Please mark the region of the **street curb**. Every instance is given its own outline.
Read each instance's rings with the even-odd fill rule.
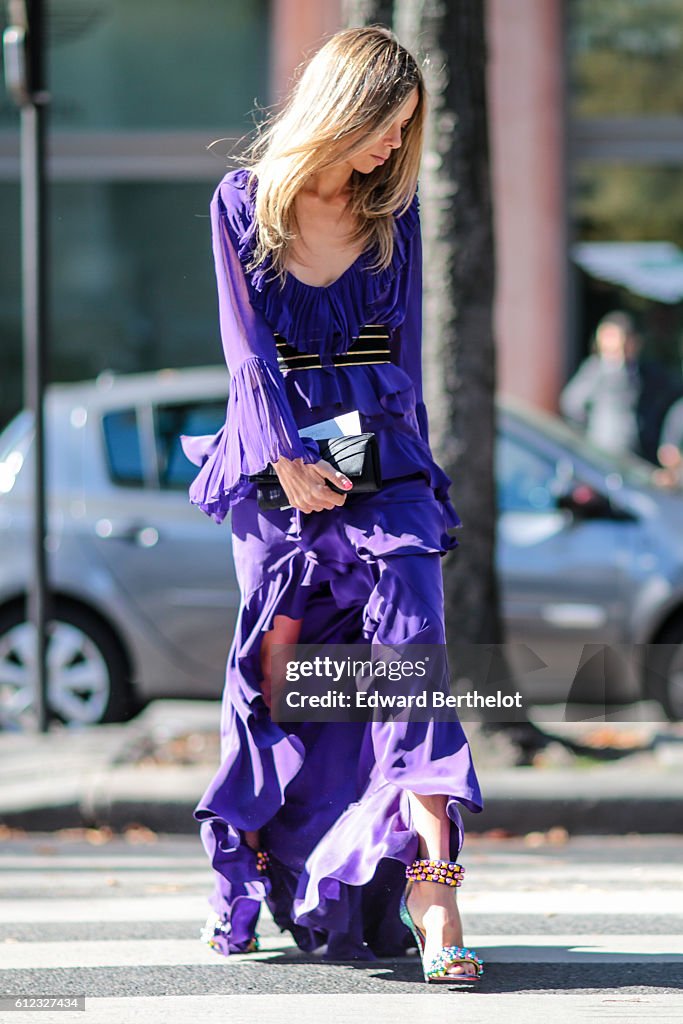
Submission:
[[[555,827],[565,828],[570,835],[595,835],[660,834],[683,833],[682,802],[680,798],[655,797],[649,801],[627,798],[561,799],[546,801],[524,798],[514,801],[495,795],[488,795],[485,810],[479,814],[473,814],[464,809],[462,813],[466,832],[486,832],[494,829],[521,835],[531,832],[544,832]]]
[[[482,833],[496,828],[517,835],[563,826],[570,834],[683,833],[683,782],[677,772],[627,772],[606,768],[577,772],[522,768],[478,774],[486,808],[478,815],[461,808],[466,831]],[[72,827],[109,827],[118,832],[135,823],[160,833],[196,834],[200,828],[192,813],[212,778],[213,765],[185,767],[160,766],[150,767],[110,766],[81,780],[81,797],[61,804],[47,803],[29,808],[0,810],[0,822],[7,826],[39,832]]]
[[[535,831],[545,831],[556,826],[563,827],[571,834],[683,833],[683,782],[678,771],[626,771],[619,765],[583,770],[518,768],[502,772],[479,773],[485,808],[479,815],[463,810],[463,819],[468,830],[477,832],[499,829],[519,834]]]
[[[100,726],[74,734],[66,730],[41,735],[2,734],[0,769],[0,824],[30,831],[52,831],[62,828],[107,826],[118,832],[135,823],[163,834],[198,834],[199,824],[192,815],[219,767],[216,753],[190,764],[158,761],[166,742],[189,733],[216,738],[219,729],[220,703],[171,700],[153,702],[134,721]],[[571,834],[683,833],[683,736],[665,736],[656,745],[656,756],[638,754],[598,766],[488,768],[477,772],[485,804],[483,812],[475,815],[459,805],[467,832],[477,833],[499,830],[518,836],[562,826]],[[477,736],[483,762],[491,764],[498,751],[489,749],[489,741]]]
[[[125,766],[94,776],[80,803],[82,817],[96,827],[107,825],[117,832],[132,823],[144,825],[154,831],[182,834],[196,833],[200,825],[191,814],[204,792],[215,768],[209,765],[197,767],[154,766],[145,769]]]

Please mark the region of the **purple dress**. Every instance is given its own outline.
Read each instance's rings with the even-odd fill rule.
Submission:
[[[378,273],[368,270],[374,254],[365,252],[329,287],[308,286],[288,272],[283,291],[266,266],[246,270],[254,245],[254,205],[245,168],[226,173],[213,196],[211,214],[222,342],[231,377],[225,426],[214,436],[181,438],[186,455],[201,468],[190,489],[190,499],[218,523],[231,511],[233,553],[242,598],[227,665],[221,716],[221,764],[193,812],[213,870],[214,886],[209,902],[220,920],[211,944],[224,955],[245,950],[254,936],[261,902],[266,900],[275,920],[307,952],[325,945],[328,960],[400,955],[413,940],[397,914],[407,865],[417,856],[418,838],[411,819],[408,791],[447,795],[451,859],[457,858],[465,836],[458,803],[477,813],[484,806],[466,738],[459,721],[274,723],[261,693],[260,643],[278,613],[302,620],[300,643],[445,643],[441,557],[458,543],[447,531],[461,523],[448,497],[449,478],[432,459],[421,380],[422,260],[418,196],[395,222],[395,246],[391,266]],[[377,493],[348,495],[343,507],[307,514],[292,509],[260,511],[249,477],[281,456],[317,461],[317,445],[297,432],[306,425],[357,409],[363,430],[377,433],[384,487]],[[365,324],[385,324],[390,333],[391,363],[334,367],[331,355],[345,351]],[[320,353],[323,368],[279,371],[274,331],[300,351]],[[270,861],[263,874],[242,833],[257,829]]]

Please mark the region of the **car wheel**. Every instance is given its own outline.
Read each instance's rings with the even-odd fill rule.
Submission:
[[[109,629],[94,616],[81,608],[58,605],[54,618],[48,625],[47,647],[48,711],[50,716],[68,724],[86,725],[127,720],[135,710],[128,678],[126,661],[119,643]],[[0,611],[0,728],[21,728],[32,720],[32,685],[34,660],[33,625],[27,621],[24,607],[16,606]]]
[[[667,624],[660,634],[657,642],[648,646],[646,682],[647,697],[656,699],[662,706],[668,718],[673,721],[683,721],[683,615]]]

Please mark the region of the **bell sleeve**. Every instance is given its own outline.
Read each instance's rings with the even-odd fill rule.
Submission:
[[[230,380],[225,422],[217,434],[204,436],[180,435],[180,441],[186,457],[201,469],[189,489],[190,500],[217,522],[221,522],[250,485],[249,475],[262,471],[282,456],[310,463],[320,460],[319,449],[312,439],[300,436],[285,392],[284,379],[279,369],[274,335],[265,318],[250,302],[248,282],[239,257],[240,232],[244,231],[235,202],[235,190],[225,179],[217,188],[210,205],[213,255],[217,282],[220,330],[225,360],[230,374]]]
[[[418,219],[416,227],[409,240],[406,268],[406,311],[404,320],[398,329],[399,335],[396,362],[406,372],[413,382],[416,399],[416,414],[420,436],[429,446],[429,427],[427,410],[423,398],[422,347],[422,337],[423,321],[422,308],[423,260],[420,224]]]

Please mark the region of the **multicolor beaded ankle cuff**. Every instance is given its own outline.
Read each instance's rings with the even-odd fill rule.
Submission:
[[[257,871],[264,873],[267,871],[269,860],[269,856],[267,852],[263,850],[258,850],[256,853],[256,865]]]
[[[436,859],[416,859],[406,869],[406,878],[413,881],[433,881],[456,887],[461,885],[465,871],[464,867],[455,862]]]

